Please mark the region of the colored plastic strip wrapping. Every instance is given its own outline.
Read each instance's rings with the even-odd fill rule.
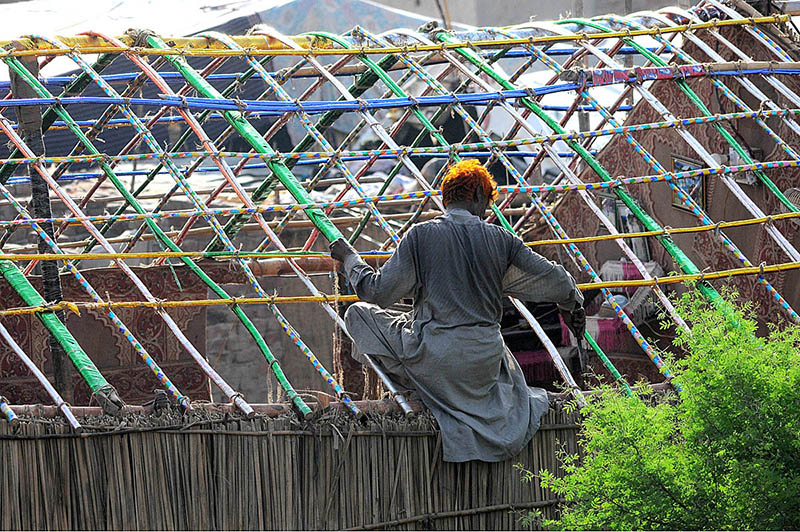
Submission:
[[[277,360],[269,349],[259,333],[257,342],[279,384],[283,387],[289,398],[303,415],[307,417],[311,414],[311,410],[294,390],[286,378]],[[167,159],[165,163],[170,172],[185,193],[198,209],[207,210],[205,205],[191,188],[171,161]],[[243,259],[237,260],[258,296],[265,297],[265,293]],[[206,219],[217,234],[223,234],[221,225],[217,222],[215,217],[205,215]],[[136,58],[138,65],[150,77],[157,80],[155,72],[147,65]],[[127,113],[123,110],[133,123],[139,120],[131,113]],[[234,250],[233,245],[228,240],[227,245],[229,250]],[[151,147],[158,147],[156,143],[151,143]],[[110,90],[110,85],[102,88]],[[187,120],[189,115],[183,115]],[[144,139],[151,138],[149,134]],[[211,145],[205,147],[211,150]],[[164,90],[166,86],[159,87]]]
[[[270,303],[269,307],[274,316],[289,337],[306,356],[315,368],[343,401],[355,416],[361,415],[360,411],[334,378],[324,367],[314,354],[302,340],[297,332],[274,304]],[[181,114],[194,132],[204,145],[212,154],[212,158],[228,181],[229,185],[235,189],[239,197],[249,209],[256,209],[255,205],[249,199],[236,179],[228,165],[221,159],[215,156],[216,149],[197,120],[192,115],[181,110]],[[162,90],[169,94],[173,93],[171,89],[159,75],[133,55],[130,59],[140,66]],[[242,258],[234,255],[247,274],[259,297],[265,297],[266,293],[260,286],[254,275]],[[256,213],[256,218],[268,234],[272,232],[260,214]],[[226,249],[230,252],[235,251],[231,242],[226,240]],[[280,377],[278,373],[279,367],[269,360],[276,375]],[[296,393],[288,396],[293,400],[297,397]],[[310,409],[306,412],[298,405],[302,412],[310,414]],[[254,60],[256,71],[260,66]],[[183,65],[185,71],[188,72],[188,65]],[[303,273],[296,269],[298,276]]]
[[[735,26],[754,27],[760,24],[776,24],[789,21],[790,15],[776,14],[771,16],[740,18],[729,20],[715,20],[696,24],[687,24],[664,29],[658,28],[620,32],[615,31],[592,34],[531,36],[526,38],[496,39],[477,41],[467,40],[461,41],[453,34],[451,42],[441,45],[394,46],[389,48],[358,47],[341,49],[312,47],[314,41],[302,36],[292,37],[293,46],[264,46],[264,41],[250,36],[236,36],[237,43],[248,49],[252,55],[286,55],[290,56],[355,55],[431,51],[469,47],[473,49],[492,48],[528,43],[532,44],[594,40],[602,41],[607,39],[682,32],[708,28]],[[207,42],[197,37],[175,37],[170,39],[172,47],[147,47],[115,46],[108,44],[96,45],[83,36],[66,38],[67,47],[56,46],[49,42],[37,42],[37,38],[28,36],[28,43],[23,39],[18,40],[24,49],[11,49],[0,52],[0,56],[58,56],[73,53],[93,54],[111,52],[128,52],[140,55],[169,56],[238,57],[235,51],[209,47]],[[0,46],[4,47],[13,43],[9,41],[0,41]],[[298,39],[310,48],[300,46]],[[126,36],[121,39],[131,39]]]
[[[665,376],[669,376],[669,372],[665,366],[659,354],[655,352],[624,311],[608,291],[604,289],[603,294],[616,311],[619,318],[625,323],[626,327],[648,356]],[[567,238],[566,234],[552,215],[543,206],[536,196],[529,195],[556,234],[562,238]],[[577,258],[582,268],[595,280],[599,280],[595,272],[574,244],[568,244],[569,249]],[[477,123],[463,110],[456,105],[455,109],[472,129],[478,132],[484,141],[490,140]],[[496,154],[508,171],[520,184],[525,184],[519,174],[499,150]],[[430,76],[410,59],[401,54],[401,58],[408,64],[410,68],[415,69],[423,80],[430,82]],[[489,71],[494,71],[482,62],[478,65]],[[439,85],[438,89],[443,92],[445,89]],[[439,36],[446,35],[440,32]],[[503,102],[501,105],[508,105]]]
[[[703,225],[710,226],[714,224],[687,192],[674,180],[669,180],[667,184]],[[643,159],[650,167],[661,175],[668,174],[667,170],[627,131],[623,136],[625,140]],[[614,127],[620,126],[612,114],[595,99],[590,94],[588,89],[583,89],[580,94],[587,101]],[[716,233],[723,244],[743,266],[753,266],[738,248],[721,230]],[[790,308],[786,302],[768,281],[760,277],[760,281],[765,288],[783,307],[795,321],[800,320],[794,310]],[[614,67],[622,67],[610,57],[604,55],[587,43],[581,43],[585,48],[607,64]],[[635,84],[634,89],[644,94],[646,102],[653,101],[654,97],[648,90],[639,84]],[[559,71],[559,66],[545,56],[542,60],[552,69]],[[659,37],[659,42],[667,48],[672,47],[671,43]],[[582,23],[582,19],[575,19]]]
[[[109,319],[139,355],[172,398],[178,402],[184,409],[189,408],[189,400],[175,386],[162,369],[137,339],[131,331],[111,309],[107,309],[106,313]],[[11,57],[4,59],[10,68],[14,71],[41,95],[49,94],[45,88],[16,58]],[[102,298],[75,266],[65,257],[65,266],[95,302],[103,303]],[[18,214],[24,220],[31,220],[31,216],[23,206],[19,203],[5,186],[0,185],[0,192],[11,203]],[[31,225],[41,239],[57,254],[64,254],[56,243],[38,223],[32,221]],[[56,112],[65,120],[71,121],[71,117],[62,109],[56,108]]]
[[[60,395],[50,383],[42,372],[18,344],[11,335],[4,325],[0,323],[0,335],[12,350],[45,389],[48,394],[58,409],[74,430],[80,430],[81,426],[69,407]]]
[[[682,202],[687,206],[703,225],[714,225],[713,221],[706,215],[698,204],[674,181],[669,181],[668,186],[677,193]],[[789,315],[795,322],[800,321],[800,316],[790,307],[786,301],[766,279],[760,276],[759,281],[767,291]],[[656,170],[660,173],[666,173],[665,169],[628,133],[625,138],[644,159]],[[753,265],[739,249],[721,230],[718,235],[724,245],[744,267]],[[690,146],[697,148],[702,145],[687,132],[680,129],[677,131],[689,141]],[[635,88],[644,94],[646,102],[656,102],[655,97],[643,87],[637,85]],[[707,151],[699,150],[700,155],[710,164],[716,163]],[[579,23],[584,23],[598,29],[604,28],[604,26],[580,19],[576,19]],[[673,45],[657,35],[656,39],[667,47],[674,49]],[[664,65],[660,58],[655,56],[648,56],[650,60],[659,65]],[[763,212],[757,210],[751,213],[755,216],[763,216]],[[640,45],[630,40],[629,44],[638,49]],[[728,181],[724,183],[729,186],[739,187],[734,183]],[[609,123],[615,125],[614,119],[610,116]],[[683,87],[685,83],[680,79],[678,83]],[[715,123],[714,127],[723,131],[719,125]],[[739,197],[744,194],[739,188]],[[744,108],[745,112],[752,111],[748,108]],[[682,59],[687,60],[688,56],[683,56]],[[610,60],[599,54],[606,61]],[[659,111],[659,106],[655,105],[656,110]],[[665,114],[664,119],[671,116]],[[791,258],[797,259],[796,255]],[[711,81],[716,84],[716,80]]]
[[[234,158],[267,159],[276,157],[290,163],[294,158],[299,160],[293,164],[313,163],[317,164],[330,162],[331,157],[338,155],[342,160],[359,160],[377,157],[395,157],[403,153],[411,157],[447,156],[454,151],[469,157],[482,157],[492,153],[469,150],[485,150],[494,147],[500,148],[526,146],[548,143],[562,140],[583,139],[642,131],[704,124],[748,118],[759,120],[800,115],[800,109],[778,109],[736,112],[670,120],[643,124],[634,124],[602,129],[499,141],[449,144],[449,150],[442,147],[408,147],[397,149],[352,150],[331,152],[321,151],[281,153],[268,157],[259,153],[219,152],[215,156],[222,158]],[[0,164],[18,165],[36,162],[49,163],[85,163],[102,161],[111,162],[157,159],[163,156],[171,158],[205,158],[212,154],[206,151],[169,151],[164,154],[156,153],[142,153],[123,155],[114,155],[106,153],[87,155],[0,159]],[[539,157],[539,152],[507,152],[506,157]],[[82,173],[63,177],[79,179],[101,177],[102,173]],[[7,181],[16,183],[27,182],[26,176],[16,176]],[[133,172],[117,172],[117,176],[141,174],[145,171]],[[148,172],[148,182],[159,172],[161,165],[156,170]],[[569,152],[557,152],[560,157],[570,157],[575,154]],[[264,165],[246,165],[244,169],[264,168]],[[604,186],[603,183],[593,183],[586,186]],[[197,169],[205,172],[210,169]],[[637,181],[625,181],[632,184]]]
[[[356,417],[362,414],[335,379],[324,367],[314,354],[302,340],[297,332],[273,303],[268,303],[269,307],[274,316],[289,337],[306,356],[315,368],[343,401]],[[236,191],[238,196],[249,209],[256,209],[255,205],[251,202],[234,176],[230,168],[220,159],[213,155],[211,156],[229,183]],[[202,141],[207,149],[214,151],[217,150],[194,117],[182,112],[182,114],[192,129]],[[267,233],[271,235],[271,231],[261,215],[256,212],[256,218]],[[264,297],[265,293],[260,288],[251,272],[250,276],[255,285],[259,296]],[[157,80],[161,89],[169,93],[171,90],[162,79]],[[232,244],[227,240],[227,250],[233,250]],[[187,64],[183,66],[186,72],[191,73]],[[240,257],[239,262],[250,272]],[[202,79],[198,76],[189,76],[190,79]],[[301,275],[299,270],[295,269],[296,274]],[[223,241],[227,238],[223,232]],[[157,76],[154,72],[150,75]]]
[[[67,86],[76,79],[72,76],[50,76],[39,78],[43,85],[61,87]],[[105,81],[111,84],[119,84],[131,81],[136,78],[137,73],[118,73],[102,76]],[[203,76],[210,81],[235,81],[240,78],[238,73],[219,73]],[[547,54],[555,56],[571,56],[576,48],[559,46],[548,48]],[[184,80],[179,72],[161,72],[162,77],[166,80]],[[520,50],[510,50],[506,53],[506,57],[529,57],[530,53]],[[299,79],[319,77],[312,72],[303,72],[293,77]],[[636,51],[629,47],[620,50],[619,55],[639,55]],[[0,81],[0,90],[6,90],[10,88],[10,81]],[[283,75],[283,71],[273,71],[269,74],[278,79]],[[350,72],[336,73],[337,76],[351,76]],[[441,61],[427,63],[440,65]],[[490,51],[481,53],[491,55]],[[658,51],[654,47],[651,51]]]
[[[761,30],[754,26],[745,26],[745,30],[753,36],[773,53],[777,55],[781,60],[792,59],[790,55],[777,43],[768,36]],[[796,205],[790,201],[785,196],[763,172],[758,172],[757,175],[778,200],[791,212],[796,212],[800,211]],[[773,73],[770,69],[769,76],[764,76],[769,84],[791,101],[796,102],[800,101],[800,97],[783,83],[774,78]],[[732,44],[714,29],[711,33],[741,58],[749,58],[746,54]],[[708,0],[709,3],[729,16],[737,16],[736,12],[728,7],[714,0]],[[752,162],[748,153],[740,154],[745,162]],[[772,139],[777,141],[781,138],[776,139],[774,134]],[[797,133],[796,127],[791,128]],[[737,153],[741,152],[737,148]]]
[[[269,145],[239,112],[225,112],[224,116],[229,122],[250,144],[257,151],[268,154],[275,154]],[[288,168],[280,162],[274,161],[268,163],[272,171],[299,203],[313,203],[309,195],[292,174]],[[199,77],[183,58],[175,57],[169,57],[172,63],[192,84],[200,93],[212,98],[221,96],[212,86]],[[331,243],[341,237],[341,234],[320,209],[309,209],[304,211],[306,215]],[[380,371],[373,363],[373,369],[377,369],[382,379],[394,393],[395,398],[403,410],[407,413],[411,413],[411,408],[403,396],[397,393],[387,376]],[[147,41],[151,46],[160,47],[166,46],[157,36],[147,36]],[[314,285],[308,280],[305,285],[313,291],[318,291]],[[224,242],[227,237],[223,230],[221,234],[216,235]],[[327,305],[323,305],[325,311],[336,313]],[[343,321],[337,316],[333,319],[338,319],[339,325],[344,326]],[[256,197],[252,197],[250,201],[257,202]]]
[[[71,82],[65,86],[59,98],[70,94],[80,94],[92,81],[89,76],[82,72]],[[57,114],[52,106],[46,109],[42,115],[42,135],[45,135],[57,119]],[[16,163],[4,163],[0,169],[0,183],[4,184],[8,183],[17,166]],[[94,63],[94,67],[98,72],[102,72],[117,56],[116,54],[101,54]],[[0,239],[0,247],[4,246],[12,236],[14,228],[10,228]],[[10,158],[17,158],[20,154],[20,150],[15,147],[10,154]],[[59,168],[52,174],[56,177],[59,177]],[[60,232],[57,230],[54,236],[58,238]],[[60,166],[66,167],[66,163],[62,163]],[[103,127],[99,123],[98,128]],[[88,134],[92,134],[91,130]]]
[[[726,228],[765,224],[800,217],[800,213],[785,213],[759,218],[750,218],[727,222],[719,222],[711,226],[706,225],[666,228],[662,231],[643,231],[568,238],[545,239],[526,242],[525,246],[532,247],[573,243],[585,243],[634,238],[655,237],[665,234],[671,235],[715,231]],[[221,258],[234,257],[275,259],[296,258],[317,258],[330,257],[330,253],[314,251],[235,251],[206,252],[202,251],[105,253],[80,253],[70,254],[67,258],[75,260],[98,260],[122,258],[179,258],[186,257],[209,258]],[[10,261],[33,260],[49,260],[64,261],[64,254],[19,253],[6,253],[5,258]],[[359,252],[363,258],[388,258],[392,253],[387,250]],[[53,220],[64,220],[60,218]]]
[[[247,415],[253,415],[254,411],[239,394],[232,389],[217,372],[213,369],[205,358],[189,340],[174,321],[170,315],[160,308],[158,314],[182,345],[209,377],[240,410]],[[37,166],[38,171],[65,204],[76,216],[83,216],[80,209],[72,200],[52,179],[48,172]],[[136,287],[147,300],[155,301],[155,297],[123,261],[115,262],[133,282]],[[144,138],[151,142],[150,147],[157,150],[158,144],[134,114],[124,105],[120,105],[121,110],[131,121],[136,123]],[[116,94],[109,86],[103,86],[101,79],[79,55],[73,53],[68,56],[84,71],[90,74],[93,79],[100,84],[102,89],[111,91]],[[113,252],[113,248],[92,224],[85,223],[84,226],[100,245],[108,251]],[[118,191],[123,194],[124,187],[119,182]],[[58,46],[59,42],[49,39],[53,45]],[[13,136],[13,132],[6,131],[7,136]],[[44,37],[36,37],[44,41]]]
[[[361,118],[359,123],[347,136],[342,145],[346,145],[360,133],[363,127],[368,125],[377,136],[383,145],[396,150],[400,165],[408,169],[414,178],[423,189],[427,188],[424,179],[416,167],[393,139],[392,135],[369,113],[365,106],[359,106],[357,113]],[[357,98],[379,79],[373,69],[369,67],[353,85],[346,87],[333,76],[333,71],[337,64],[329,68],[324,67],[315,59],[309,58],[309,62],[320,75],[320,81],[329,81],[340,95],[337,102],[355,102],[359,104],[367,100]],[[304,124],[307,133],[292,151],[292,155],[316,143],[322,142],[322,146],[329,145],[323,134],[343,113],[336,111],[326,113],[314,124]],[[344,159],[340,154],[341,147],[334,151],[330,162],[321,167],[305,186],[306,190],[312,190],[324,175],[335,166],[339,167]],[[354,177],[357,182],[374,162],[371,156]],[[268,31],[260,30],[259,34],[264,34],[287,42],[287,38],[272,30]],[[276,231],[281,232],[292,217],[291,212],[281,220]],[[318,235],[318,231],[314,230],[302,249],[309,249]],[[351,189],[353,179],[349,182],[334,200],[340,200],[347,191]],[[394,65],[395,61],[389,55],[380,60],[378,64]],[[398,236],[381,224],[382,229],[388,234],[393,242],[398,242]],[[308,99],[311,90],[318,87],[312,86],[302,95]],[[265,240],[257,249],[265,249],[269,245]],[[392,93],[388,90],[381,99],[388,98]],[[293,161],[287,161],[289,166],[297,163]],[[370,209],[371,217],[377,209]],[[407,72],[401,79],[408,79]],[[326,209],[326,215],[330,214],[331,209]]]
[[[82,156],[87,149],[88,144],[99,139],[105,125],[120,112],[120,105],[108,105],[91,129],[78,136],[79,142],[74,146],[71,155]],[[118,161],[105,159],[101,162],[107,163],[108,168],[101,167],[103,171],[100,176],[93,184],[79,204],[80,208],[85,208],[90,200],[103,183],[108,174],[109,169],[113,170]],[[125,89],[121,94],[122,97],[132,97],[142,89],[146,79],[145,73],[139,73],[136,77]],[[64,161],[51,172],[52,178],[57,179],[63,176],[71,165],[69,161]],[[142,135],[138,132],[118,154],[123,155],[139,143]],[[90,67],[80,69],[81,73],[79,77],[84,76],[91,81],[95,80],[90,74],[94,73],[99,77],[94,65]],[[67,224],[62,224],[56,230],[54,235],[57,240],[67,228]],[[98,243],[94,237],[90,237],[86,250],[91,250]],[[7,232],[0,241],[0,245],[4,244],[11,237],[11,232]],[[25,273],[29,273],[35,265],[34,261],[26,267]],[[163,62],[163,58],[157,58],[154,62],[154,66],[158,67]],[[177,285],[180,286],[177,276],[173,273],[173,277]],[[98,153],[96,149],[92,149],[90,155]],[[102,227],[99,232],[101,236],[105,234]],[[160,241],[157,241],[160,248],[164,249]],[[47,111],[53,111],[52,107]]]
[[[14,423],[18,422],[18,417],[14,411],[11,408],[4,396],[0,396],[0,412],[6,420],[6,421],[10,423]]]
[[[564,364],[560,355],[539,324],[521,301],[511,298],[512,302],[538,336],[565,382],[573,391],[579,402],[583,403],[583,398],[571,374]],[[412,108],[412,112],[434,139],[445,147],[449,146],[448,142],[419,109]],[[393,82],[389,76],[376,65],[369,65],[391,90],[399,96],[408,96],[403,89]],[[397,55],[403,63],[409,66],[412,71],[416,72],[422,68],[405,53]],[[515,234],[513,228],[493,203],[491,207],[503,226]],[[359,32],[372,42],[382,46],[386,44],[360,28]],[[453,108],[463,117],[469,117],[458,103]],[[603,361],[608,363],[610,372],[618,374],[617,370],[606,357],[602,357]],[[436,197],[437,204],[442,211],[444,207]],[[478,127],[469,120],[470,128]],[[453,161],[459,161],[458,155],[454,154]]]
[[[113,388],[106,380],[66,327],[55,315],[52,311],[44,311],[35,314],[40,321],[61,345],[79,373],[94,394],[113,390]],[[0,273],[28,306],[44,307],[48,304],[12,262],[0,259]]]

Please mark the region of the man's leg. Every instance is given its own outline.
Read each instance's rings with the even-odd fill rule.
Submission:
[[[361,302],[349,306],[344,317],[347,328],[354,342],[353,357],[362,364],[367,361],[362,354],[367,353],[375,362],[379,363],[381,367],[399,389],[411,389],[415,388],[409,380],[401,362],[403,357],[402,328],[407,322],[404,314],[382,309],[378,306]]]

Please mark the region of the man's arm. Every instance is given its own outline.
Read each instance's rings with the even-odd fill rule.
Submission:
[[[344,239],[339,239],[331,245],[331,253],[333,258],[342,262],[345,275],[361,300],[385,308],[405,297],[412,295],[417,283],[416,271],[412,249],[413,230],[402,239],[395,252],[377,272],[363,260],[352,246]]]
[[[582,338],[585,328],[585,313],[583,307],[583,298],[573,278],[562,266],[548,260],[531,250],[517,237],[513,237],[510,265],[504,278],[503,287],[505,295],[532,302],[555,302],[564,321],[576,338]]]
[[[511,254],[511,260],[503,282],[504,295],[515,297],[524,301],[556,303],[560,309],[570,312],[582,307],[583,297],[577,287],[573,278],[562,266],[550,261],[531,250],[515,237],[515,241]]]

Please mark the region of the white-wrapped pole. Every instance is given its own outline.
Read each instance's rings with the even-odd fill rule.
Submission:
[[[0,335],[40,383],[71,426],[76,431],[81,429],[81,425],[75,417],[66,403],[60,395],[50,383],[42,372],[17,343],[10,334],[8,330],[0,323]]]

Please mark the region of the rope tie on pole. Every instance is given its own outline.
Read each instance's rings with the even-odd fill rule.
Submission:
[[[449,147],[448,154],[448,164],[452,164],[458,161],[459,159],[459,154],[457,146],[451,144]]]
[[[525,27],[457,32],[428,27],[428,37],[404,29],[397,37],[374,36],[360,27],[346,36],[283,37],[265,29],[240,37],[215,33],[165,42],[150,32],[131,31],[124,40],[92,33],[63,40],[32,36],[16,50],[6,42],[0,57],[36,91],[36,98],[8,98],[0,101],[0,109],[40,106],[46,119],[42,131],[68,130],[81,142],[63,158],[26,152],[12,140],[8,157],[0,160],[0,183],[20,184],[31,178],[14,171],[21,163],[44,172],[56,164],[53,181],[96,179],[78,209],[65,216],[34,219],[19,212],[15,219],[0,220],[0,248],[20,226],[29,227],[46,241],[37,223],[60,223],[53,241],[74,252],[36,253],[30,243],[0,261],[24,264],[23,278],[39,260],[59,261],[80,280],[79,260],[114,260],[110,267],[125,268],[128,260],[156,258],[158,266],[177,257],[212,290],[216,299],[170,300],[157,297],[115,302],[92,295],[93,302],[24,300],[25,308],[0,310],[1,316],[98,309],[142,308],[165,314],[171,308],[229,306],[251,332],[257,328],[243,316],[247,304],[271,305],[282,327],[316,366],[315,356],[299,339],[299,332],[278,315],[277,304],[317,302],[325,307],[358,298],[311,290],[312,296],[267,296],[250,267],[256,257],[279,259],[278,274],[289,264],[300,280],[331,259],[327,253],[310,252],[318,231],[327,238],[341,236],[336,226],[360,224],[350,237],[355,242],[372,215],[394,240],[436,209],[423,212],[448,166],[463,156],[501,162],[520,186],[499,188],[507,196],[492,215],[502,222],[524,213],[513,228],[522,230],[535,209],[510,206],[516,194],[542,194],[541,214],[563,238],[526,242],[526,246],[566,245],[598,282],[580,284],[581,291],[701,281],[709,295],[711,279],[800,269],[800,261],[754,266],[723,232],[726,227],[763,226],[775,237],[775,221],[800,216],[797,212],[767,216],[753,208],[749,219],[715,223],[680,187],[685,179],[800,166],[793,144],[780,139],[777,127],[770,135],[789,155],[785,161],[755,161],[745,157],[742,165],[718,165],[701,156],[707,167],[668,172],[631,134],[673,128],[683,137],[695,125],[723,126],[737,120],[777,118],[800,135],[799,112],[755,93],[758,109],[737,103],[736,113],[710,113],[681,119],[657,109],[661,122],[616,121],[615,114],[631,110],[620,101],[609,107],[600,105],[587,91],[600,86],[647,91],[653,80],[673,79],[682,89],[690,78],[706,77],[731,100],[739,94],[722,83],[727,77],[748,87],[766,80],[786,102],[800,102],[790,85],[768,77],[800,76],[800,69],[759,26],[787,21],[787,16],[737,18],[728,11],[724,21],[714,8],[681,26],[673,16],[652,28],[640,28],[634,17],[565,21],[583,32],[543,32],[534,24]],[[577,244],[608,241],[619,243],[631,238],[656,238],[673,258],[679,274],[619,283],[601,281]],[[572,239],[556,219],[565,193],[583,196],[612,192],[627,205],[646,230],[624,233],[612,231]],[[730,62],[709,54],[709,62],[696,62],[666,37],[687,33],[684,43],[702,28],[721,36],[724,27],[760,35],[767,51],[780,57],[735,54]],[[627,194],[627,186],[666,182],[703,225],[696,227],[661,226]],[[744,267],[722,271],[698,270],[670,236],[711,231]],[[598,138],[627,140],[655,174],[612,178],[591,146]],[[13,65],[23,56],[69,57],[80,66],[80,74],[40,80]],[[253,287],[258,297],[231,297],[196,264],[208,265]],[[110,227],[143,220],[120,252],[104,245],[105,253],[90,253]],[[289,151],[276,152],[279,131],[296,117],[309,133]],[[448,112],[478,137],[478,142],[445,142],[442,123]],[[123,127],[135,138],[118,153],[110,142],[102,154],[94,148],[100,133]],[[292,223],[292,228],[313,227],[306,246],[288,251],[275,235]],[[380,159],[395,166],[373,197],[360,182]],[[152,209],[136,202],[158,175],[177,179],[172,191],[157,194]],[[513,124],[502,139],[485,136],[481,125],[493,122],[495,108],[512,114]],[[232,243],[240,230],[263,229],[262,243],[251,253]],[[411,158],[445,160],[447,165],[427,184]],[[340,116],[354,116],[361,121],[335,146],[328,139]],[[421,189],[391,195],[389,185],[406,167]],[[520,82],[538,61],[552,70],[553,80],[534,86]],[[565,131],[574,114],[591,112],[602,123],[585,131]],[[544,166],[555,163],[562,172],[556,180],[531,186],[529,177]],[[398,144],[407,120],[414,115],[424,127],[417,141]],[[98,117],[74,121],[66,111],[78,105],[105,106]],[[101,70],[120,53],[140,70],[110,74]],[[215,147],[237,132],[251,145],[244,152],[227,152]],[[151,132],[164,127],[183,127],[186,133],[168,147]],[[344,189],[331,200],[313,202],[311,194],[345,181]],[[225,178],[202,191],[188,181],[193,173]],[[226,120],[230,127],[213,139],[204,132],[204,121]],[[182,251],[184,240],[212,234],[204,251]],[[245,61],[247,72],[216,72],[230,56]],[[167,211],[168,202],[178,193],[188,196],[194,207]],[[546,95],[575,95],[569,105],[538,105]],[[158,232],[162,217],[182,219],[181,231]],[[162,252],[132,252],[138,240],[156,240]],[[79,224],[92,236],[69,243],[60,235],[69,228],[71,236]],[[247,81],[259,76],[268,86],[256,97],[249,95]],[[372,129],[380,144],[359,149],[359,135]],[[270,72],[272,56],[297,59],[293,65]],[[361,255],[370,260],[387,258],[386,242]],[[638,53],[637,68],[625,68],[615,54]],[[630,319],[620,318],[649,356],[648,346]],[[293,196],[288,204],[266,203],[273,190],[276,198],[285,189]],[[156,84],[158,96],[135,98],[144,83]],[[768,282],[764,286],[795,320],[796,314]],[[185,60],[195,56],[211,58],[201,73]],[[263,340],[258,345],[277,375],[281,371]],[[635,38],[647,35],[659,40],[660,48],[647,48]],[[333,86],[340,94],[336,99],[322,100],[322,88]],[[551,128],[552,134],[530,128],[529,116]],[[584,55],[598,59],[597,68],[578,68]],[[142,160],[154,170],[127,170],[127,163]],[[664,105],[651,93],[642,93],[641,104]],[[92,81],[102,88],[102,96],[83,95]],[[500,58],[516,61],[513,74],[505,74]],[[250,120],[270,121],[266,133],[251,127]],[[245,206],[233,209],[228,194],[233,189]],[[462,110],[464,105],[485,109],[474,119]],[[592,168],[593,176],[570,175],[575,168]],[[2,122],[9,138],[21,125]],[[229,271],[198,259],[224,260]],[[294,165],[305,165],[314,172],[292,174]],[[52,95],[44,85],[64,86],[63,93]],[[289,221],[298,210],[306,212],[308,220]],[[95,67],[86,62],[90,53],[101,54]],[[133,191],[138,174],[147,174],[145,183]],[[257,185],[238,179],[263,174]],[[343,57],[324,65],[318,60],[326,55]],[[100,197],[111,183],[119,195]],[[131,187],[121,186],[118,177],[131,175]],[[23,205],[4,192],[5,200],[16,208]],[[525,175],[513,168],[518,160],[527,166]],[[241,401],[241,394],[225,392],[234,404]],[[193,159],[188,168],[175,166],[180,159]],[[665,309],[671,309],[669,300],[657,291]],[[344,199],[351,188],[357,192],[358,199]],[[84,204],[97,201],[90,213],[83,212]],[[347,214],[328,220],[335,208]],[[170,90],[174,80],[185,85],[179,90]],[[378,211],[379,205],[393,210],[389,216]],[[162,68],[162,62],[176,67],[177,73]],[[550,110],[567,113],[553,120]],[[329,178],[325,174],[338,167],[341,172]],[[287,213],[280,219],[260,214]],[[72,190],[58,197],[66,204]],[[667,52],[678,58],[666,64]],[[347,164],[364,161],[351,171]],[[107,239],[116,245],[124,236]],[[338,83],[353,77],[351,86]],[[271,244],[282,251],[266,252]],[[448,82],[461,81],[454,90]]]
[[[244,101],[237,97],[233,99],[234,102],[239,112],[240,113],[245,114],[247,111],[248,107],[247,105]]]

